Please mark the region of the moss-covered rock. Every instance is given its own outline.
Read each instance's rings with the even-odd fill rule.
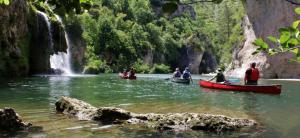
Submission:
[[[27,4],[25,0],[13,0],[10,4],[6,6],[4,5],[0,5],[0,76],[9,77],[20,76],[24,76],[28,74],[29,68],[29,59],[28,54],[30,38],[31,37],[28,30],[27,21],[27,15],[28,11]]]

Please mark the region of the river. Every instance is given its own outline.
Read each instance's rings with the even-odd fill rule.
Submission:
[[[186,112],[203,113],[220,114],[229,116],[254,119],[263,125],[262,131],[254,135],[260,137],[299,137],[300,133],[300,94],[300,81],[288,80],[260,80],[259,84],[283,84],[281,95],[274,95],[224,91],[204,89],[198,86],[198,82],[200,78],[207,79],[207,76],[194,76],[193,84],[187,85],[173,83],[164,79],[169,77],[169,75],[138,75],[138,80],[123,80],[118,78],[116,74],[102,74],[95,76],[83,76],[79,75],[70,77],[66,76],[39,76],[5,81],[1,81],[0,86],[0,108],[8,107],[12,107],[22,116],[24,121],[32,123],[36,127],[29,132],[20,132],[12,134],[0,134],[0,136],[37,137],[141,137],[199,137],[204,136],[208,137],[217,135],[207,133],[194,131],[174,133],[160,133],[152,129],[133,126],[102,126],[93,121],[80,121],[61,114],[57,114],[55,110],[55,102],[62,96],[67,96],[85,101],[95,106],[113,106],[122,108],[137,113],[151,113]]]

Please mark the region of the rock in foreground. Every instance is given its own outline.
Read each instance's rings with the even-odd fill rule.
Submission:
[[[0,109],[0,130],[3,131],[14,131],[23,130],[27,128],[32,125],[30,123],[26,123],[22,122],[22,120],[20,116],[13,110],[15,109],[9,108],[3,108],[5,109]]]
[[[179,113],[157,114],[152,113],[148,114],[137,114],[118,108],[110,107],[106,107],[96,108],[85,102],[75,99],[66,97],[62,97],[59,101],[56,102],[56,111],[66,114],[77,117],[77,118],[87,120],[94,120],[99,121],[104,124],[142,124],[160,131],[173,131],[196,130],[200,130],[219,133],[226,131],[237,131],[243,128],[256,128],[257,124],[254,120],[233,118],[220,115],[201,114],[191,113]]]

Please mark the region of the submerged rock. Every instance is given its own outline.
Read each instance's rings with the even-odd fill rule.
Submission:
[[[21,118],[14,110],[15,109],[9,108],[3,108],[5,109],[0,109],[0,131],[13,131],[24,130],[31,126],[31,124],[29,123],[24,123]]]
[[[104,107],[96,108],[89,104],[79,100],[71,98],[66,97],[62,97],[59,101],[56,102],[56,111],[76,117],[80,119],[90,120],[94,120],[99,121],[104,124],[138,124],[145,125],[160,131],[175,131],[196,130],[200,130],[204,131],[220,133],[226,131],[237,131],[243,128],[255,129],[258,123],[253,120],[234,118],[224,116],[220,115],[200,114],[192,113],[179,113],[157,114],[152,113],[146,114],[138,114],[127,111],[119,108],[109,107]]]
[[[89,104],[85,102],[75,99],[66,97],[62,97],[60,100],[55,103],[56,107],[56,110],[65,114],[71,115],[78,118],[78,119],[83,120],[92,120],[95,116],[97,112],[97,108],[96,108]]]

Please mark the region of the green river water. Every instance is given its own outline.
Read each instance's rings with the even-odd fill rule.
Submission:
[[[219,135],[193,131],[173,133],[160,133],[152,129],[133,126],[104,126],[92,121],[81,121],[56,113],[54,103],[62,96],[67,96],[85,101],[95,106],[113,106],[122,108],[137,113],[152,113],[186,112],[203,113],[220,114],[228,116],[255,119],[263,125],[262,130],[254,137],[267,137],[271,138],[282,137],[300,137],[300,81],[286,80],[261,80],[259,84],[283,84],[282,95],[273,95],[223,91],[204,89],[198,86],[199,78],[206,79],[209,77],[201,76],[193,76],[194,80],[191,85],[178,84],[165,80],[170,75],[138,75],[138,80],[131,81],[119,79],[116,74],[102,74],[97,76],[75,76],[71,77],[63,76],[39,76],[14,80],[5,81],[1,81],[0,86],[0,108],[9,107],[13,107],[22,117],[24,121],[32,123],[36,127],[29,132],[19,132],[12,134],[0,134],[0,137],[8,137],[12,136],[21,137],[104,137],[189,137],[219,137]],[[233,135],[225,134],[220,137],[230,137]]]

